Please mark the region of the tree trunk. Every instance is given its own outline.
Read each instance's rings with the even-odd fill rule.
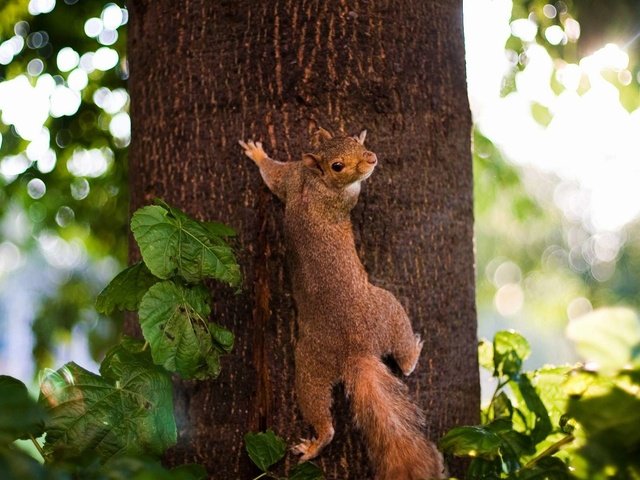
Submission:
[[[159,197],[201,219],[223,221],[238,230],[239,259],[245,279],[241,294],[213,284],[214,318],[237,335],[234,353],[224,359],[221,378],[208,382],[177,382],[175,399],[180,442],[165,458],[170,465],[196,461],[205,465],[213,479],[251,479],[257,474],[243,450],[244,433],[271,428],[291,444],[312,432],[301,420],[293,391],[295,318],[282,231],[282,207],[264,186],[256,167],[241,154],[237,139],[263,139],[268,154],[281,161],[297,160],[308,147],[308,132],[316,126],[353,133],[368,129],[367,145],[380,158],[380,166],[366,183],[352,216],[359,253],[373,283],[392,291],[406,307],[415,329],[426,340],[422,358],[409,382],[411,393],[427,413],[429,436],[436,441],[451,426],[478,421],[479,400],[474,289],[470,116],[466,92],[461,0],[449,2],[358,0],[349,1],[137,0],[130,1],[129,55],[133,140],[130,151],[131,211]],[[328,479],[364,479],[372,477],[360,435],[354,428],[341,387],[334,396],[335,438],[318,460]],[[297,460],[288,455],[287,466]]]

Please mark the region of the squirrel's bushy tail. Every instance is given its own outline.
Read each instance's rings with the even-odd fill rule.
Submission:
[[[442,457],[433,443],[427,440],[421,428],[424,424],[424,413],[407,397],[407,387],[391,373],[381,360],[373,356],[361,356],[350,362],[344,377],[347,393],[351,400],[357,424],[363,431],[369,450],[369,455],[376,471],[376,480],[420,480],[444,478],[444,465]]]

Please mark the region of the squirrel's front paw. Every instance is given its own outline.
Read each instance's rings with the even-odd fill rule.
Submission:
[[[255,162],[258,163],[267,158],[269,158],[263,149],[261,142],[255,142],[251,140],[246,142],[239,139],[239,144],[244,150],[244,154],[250,158]]]

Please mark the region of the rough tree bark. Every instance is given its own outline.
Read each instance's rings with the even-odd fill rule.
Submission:
[[[220,379],[203,383],[177,382],[175,391],[180,444],[167,455],[167,463],[199,462],[205,465],[214,479],[250,479],[256,474],[243,451],[243,433],[271,428],[291,442],[310,433],[300,418],[293,391],[293,346],[296,329],[281,228],[282,208],[263,185],[255,166],[241,154],[237,138],[262,139],[268,152],[279,161],[297,160],[308,145],[308,133],[315,125],[354,133],[366,127],[368,147],[377,153],[381,165],[366,183],[353,217],[359,252],[373,282],[395,293],[407,309],[416,329],[426,341],[423,357],[409,382],[412,394],[427,412],[429,437],[436,439],[451,426],[477,421],[479,404],[472,234],[472,177],[470,155],[470,116],[466,93],[461,1],[303,0],[216,0],[134,0],[130,2],[129,54],[133,140],[130,151],[131,211],[159,196],[199,218],[225,221],[239,231],[240,260],[245,279],[242,294],[212,285],[215,319],[235,332],[238,343],[233,354],[225,358]],[[364,479],[372,477],[360,437],[354,428],[340,387],[334,406],[336,436],[319,461],[329,479]]]

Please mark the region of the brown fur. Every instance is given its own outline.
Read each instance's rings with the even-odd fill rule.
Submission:
[[[364,147],[365,131],[359,137],[334,137],[322,129],[318,134],[320,145],[313,153],[303,155],[302,161],[285,163],[274,161],[267,156],[259,142],[240,142],[246,153],[259,167],[265,183],[285,204],[285,231],[292,262],[293,292],[298,312],[299,336],[295,352],[297,397],[303,416],[315,429],[318,438],[303,441],[292,449],[304,460],[314,458],[332,440],[334,433],[331,414],[332,388],[336,383],[344,382],[354,410],[356,421],[364,433],[378,480],[420,480],[445,477],[443,461],[435,446],[425,438],[421,430],[424,420],[423,412],[408,399],[405,385],[392,375],[380,359],[385,355],[392,355],[405,375],[409,375],[416,366],[422,346],[420,339],[413,331],[404,309],[390,292],[371,285],[356,252],[349,213],[357,202],[361,182],[372,173],[377,163],[376,155]],[[337,161],[344,167],[338,173],[332,167]]]

